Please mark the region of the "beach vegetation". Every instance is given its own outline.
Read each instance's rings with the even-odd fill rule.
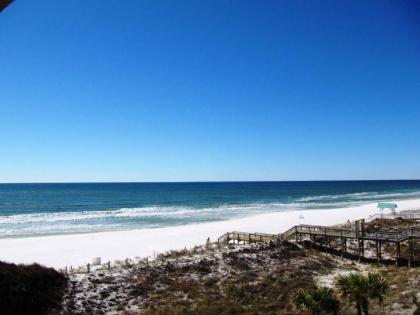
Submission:
[[[293,298],[293,302],[298,310],[304,310],[308,311],[311,315],[332,314],[334,315],[338,313],[340,306],[339,301],[336,297],[332,289],[324,287],[316,287],[316,286],[307,290],[301,289],[297,290]]]
[[[2,262],[0,262],[0,310],[2,314],[32,314],[36,315],[41,314],[47,314],[60,308],[67,283],[67,279],[62,273],[58,272],[54,269],[41,266],[37,264],[27,265],[19,265]]]
[[[381,306],[382,305],[386,294],[388,290],[388,285],[386,279],[380,273],[372,272],[367,275],[364,275],[360,273],[354,273],[344,276],[339,276],[338,279],[337,284],[342,296],[346,298],[355,305],[358,315],[369,315],[369,306],[370,300],[377,300]]]
[[[416,307],[416,309],[413,314],[414,315],[420,315],[420,303],[417,298],[416,295],[413,295],[413,302]]]

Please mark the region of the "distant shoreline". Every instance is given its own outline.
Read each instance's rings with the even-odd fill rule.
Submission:
[[[112,232],[154,228],[178,227],[203,223],[240,219],[260,214],[288,211],[347,208],[352,208],[367,204],[388,201],[398,202],[404,200],[420,198],[420,181],[308,181],[294,182],[238,182],[168,183],[131,183],[39,184],[0,184],[0,238],[19,238],[68,235],[87,233]]]
[[[379,212],[374,203],[357,207],[321,210],[303,210],[262,214],[243,218],[223,221],[162,228],[80,234],[20,238],[0,239],[0,260],[18,263],[28,263],[37,262],[47,266],[59,268],[67,266],[79,266],[90,262],[95,257],[101,257],[103,261],[111,261],[139,257],[152,257],[156,253],[179,249],[204,243],[208,236],[213,241],[226,232],[236,230],[248,232],[280,233],[297,224],[307,224],[332,225],[344,223],[348,220],[353,220],[368,217]],[[399,211],[420,209],[420,199],[398,201]]]

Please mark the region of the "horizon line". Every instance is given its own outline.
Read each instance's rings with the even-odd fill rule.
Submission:
[[[420,179],[327,179],[323,180],[211,180],[207,181],[203,180],[191,181],[67,181],[58,182],[54,181],[48,182],[49,181],[43,182],[0,182],[0,185],[17,184],[151,184],[156,183],[154,184],[187,183],[262,183],[291,182],[346,182],[369,181],[420,181]]]

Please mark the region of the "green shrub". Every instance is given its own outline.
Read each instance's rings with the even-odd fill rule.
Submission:
[[[317,288],[319,287],[314,287],[308,290],[299,289],[294,296],[293,301],[298,310],[307,310],[311,314],[315,315],[326,314],[338,314],[339,308],[339,302],[331,289],[325,287]]]
[[[339,276],[337,283],[340,290],[343,296],[348,298],[352,302],[354,303],[357,310],[358,315],[369,315],[369,300],[377,300],[381,304],[383,304],[384,299],[389,287],[385,278],[378,273],[370,273],[366,276],[360,273],[354,273],[347,276]]]

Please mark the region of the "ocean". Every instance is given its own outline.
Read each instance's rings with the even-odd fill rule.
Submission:
[[[335,181],[281,182],[207,182],[185,183],[80,183],[46,184],[0,184],[0,238],[68,234],[175,226],[232,219],[264,213],[296,210],[345,208],[384,201],[394,201],[420,198],[420,180],[400,181]]]

